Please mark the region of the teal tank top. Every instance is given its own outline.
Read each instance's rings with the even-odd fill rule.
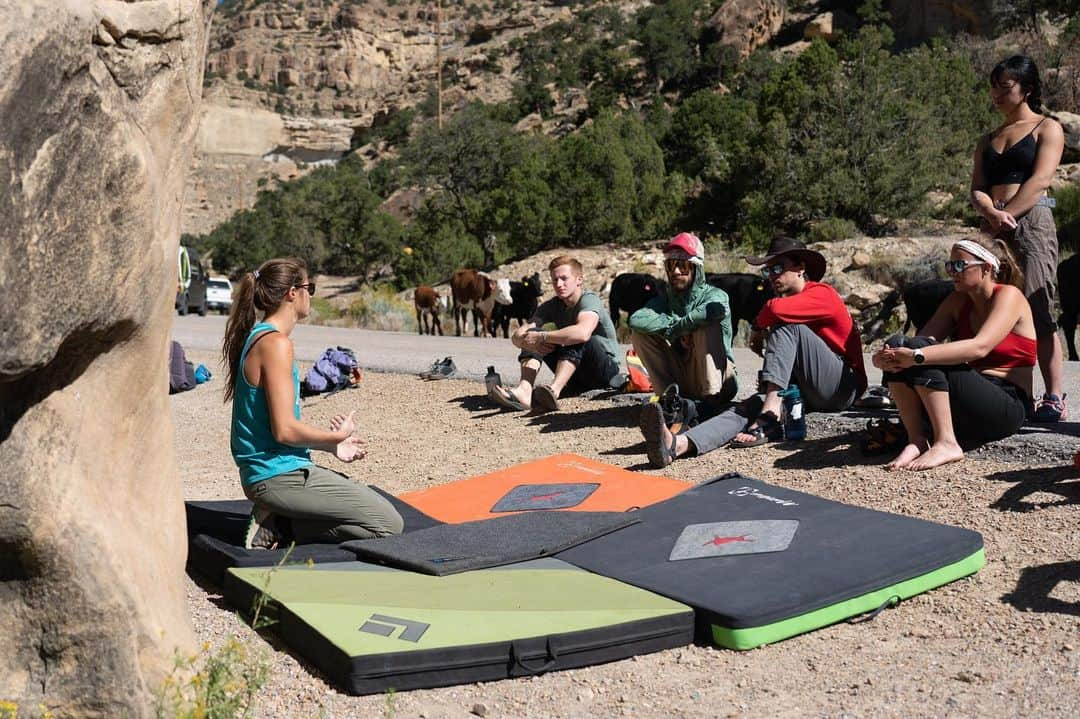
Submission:
[[[289,446],[276,441],[271,432],[269,412],[264,389],[250,385],[244,376],[243,365],[254,338],[267,331],[278,331],[270,323],[258,323],[251,330],[244,346],[236,373],[232,411],[231,436],[231,449],[234,460],[239,470],[242,484],[246,486],[311,464],[309,449]],[[292,369],[294,384],[294,417],[300,418],[299,388],[300,382],[298,367],[294,361]]]

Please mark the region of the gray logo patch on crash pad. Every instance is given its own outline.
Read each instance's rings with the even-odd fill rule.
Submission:
[[[492,513],[517,511],[563,509],[576,506],[587,499],[600,485],[596,483],[575,483],[571,484],[528,484],[516,486],[500,499],[491,510]]]
[[[756,520],[695,524],[686,526],[671,550],[669,561],[700,558],[785,551],[795,536],[799,524],[798,520]]]

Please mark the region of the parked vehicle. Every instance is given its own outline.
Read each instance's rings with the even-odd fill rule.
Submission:
[[[207,305],[209,309],[218,311],[226,315],[230,311],[232,304],[232,285],[228,278],[224,277],[211,277],[207,282]]]
[[[193,248],[188,248],[181,245],[178,251],[178,279],[176,300],[174,305],[179,315],[186,315],[189,311],[194,310],[201,316],[205,316],[207,312],[207,277],[198,254]]]

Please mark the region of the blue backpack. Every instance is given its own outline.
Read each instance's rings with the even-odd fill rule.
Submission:
[[[353,372],[358,366],[357,360],[352,350],[341,346],[326,349],[311,369],[310,368],[301,384],[301,396],[309,396],[326,392],[332,392],[348,387]]]

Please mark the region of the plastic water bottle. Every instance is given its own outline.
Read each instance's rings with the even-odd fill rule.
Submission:
[[[806,427],[803,402],[799,388],[797,384],[791,384],[782,392],[784,412],[784,435],[786,440],[801,440],[805,438],[806,432]]]
[[[485,384],[486,390],[490,393],[494,387],[501,385],[501,377],[493,365],[487,368],[487,373],[485,377]]]

